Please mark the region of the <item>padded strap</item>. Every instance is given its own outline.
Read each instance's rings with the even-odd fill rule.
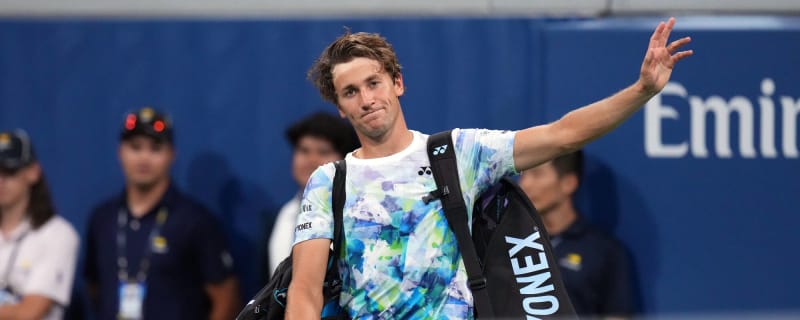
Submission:
[[[476,317],[487,319],[493,318],[494,314],[486,286],[486,279],[483,274],[483,270],[471,237],[468,221],[468,214],[466,205],[463,199],[459,181],[456,157],[451,135],[451,131],[444,131],[430,136],[427,143],[427,151],[437,188],[424,197],[423,201],[427,203],[435,199],[441,199],[444,212],[450,228],[455,234],[468,277],[468,283],[473,295],[474,305],[476,309]]]
[[[346,193],[345,186],[347,169],[345,160],[339,160],[334,163],[336,170],[333,182],[332,191],[332,203],[334,219],[334,234],[333,247],[334,255],[337,259],[340,255],[341,246],[345,243],[343,231],[343,210],[346,199]]]

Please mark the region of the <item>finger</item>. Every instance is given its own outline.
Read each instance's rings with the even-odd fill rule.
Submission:
[[[662,45],[666,44],[669,38],[669,36],[674,26],[675,22],[676,22],[674,17],[671,17],[667,22],[662,32],[661,37],[661,43]]]
[[[671,60],[672,60],[673,65],[683,59],[692,55],[693,55],[693,50],[685,50],[687,51],[682,51],[677,53],[673,55]]]
[[[660,40],[660,35],[663,30],[666,24],[662,21],[663,22],[659,22],[658,26],[657,26],[652,35],[650,41],[650,47],[653,47],[658,46],[659,38]]]
[[[684,37],[684,38],[677,40],[674,41],[667,46],[668,51],[672,54],[677,50],[692,41],[690,37]]]

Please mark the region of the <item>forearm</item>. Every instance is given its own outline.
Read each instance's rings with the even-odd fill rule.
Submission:
[[[0,307],[0,319],[7,320],[32,320],[42,318],[31,314],[25,310],[19,305],[5,305]]]
[[[13,319],[14,317],[14,309],[17,307],[13,305],[4,305],[0,306],[0,319]]]
[[[42,296],[26,296],[18,304],[0,306],[0,319],[7,320],[27,320],[42,319],[47,313],[53,304],[51,300]]]
[[[206,291],[211,299],[211,308],[209,318],[211,320],[229,320],[236,317],[238,310],[240,301],[238,292],[239,292],[238,280],[234,277],[230,277],[220,283],[206,286]]]
[[[559,143],[565,147],[564,152],[570,152],[578,149],[613,130],[641,108],[654,94],[643,89],[638,82],[613,95],[591,104],[569,112],[554,124],[556,132],[560,132],[563,140]]]
[[[285,319],[290,320],[320,319],[323,303],[322,288],[312,288],[312,286],[292,282],[288,288],[287,305]]]
[[[1,306],[0,307],[0,319],[18,319],[18,317],[16,317],[17,311],[19,307],[18,305],[3,305]]]
[[[515,168],[519,171],[526,170],[564,154],[572,152],[581,148],[588,143],[611,131],[622,123],[645,104],[654,94],[642,89],[638,82],[609,97],[572,111],[568,113],[558,120],[549,124],[533,127],[517,132],[514,143],[514,156]]]
[[[209,317],[210,320],[229,320],[235,318],[237,313],[236,306],[235,298],[230,298],[226,299],[222,299],[221,301],[214,301],[212,304]]]

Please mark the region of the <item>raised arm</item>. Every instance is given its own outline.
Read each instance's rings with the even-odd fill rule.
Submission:
[[[520,171],[531,168],[565,153],[571,152],[600,137],[617,127],[639,109],[651,98],[661,91],[667,83],[677,62],[693,54],[692,50],[678,51],[681,47],[690,42],[690,37],[681,38],[666,45],[676,19],[671,18],[666,22],[660,22],[652,35],[641,67],[639,79],[632,85],[609,97],[572,111],[555,122],[526,129],[517,132],[514,145],[514,158],[516,170]]]
[[[330,239],[311,239],[296,244],[293,249],[292,257],[292,280],[288,289],[287,304],[285,317],[287,320],[308,319],[320,319],[323,305],[323,300],[322,289],[325,276],[331,241]]]

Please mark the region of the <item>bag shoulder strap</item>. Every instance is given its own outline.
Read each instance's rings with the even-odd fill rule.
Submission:
[[[486,279],[483,274],[481,265],[469,229],[467,208],[463,198],[459,180],[457,162],[454,147],[450,130],[431,135],[427,142],[427,151],[437,188],[422,199],[427,203],[436,199],[441,200],[445,216],[451,229],[455,234],[468,277],[468,283],[472,293],[477,315],[484,319],[493,318],[494,314],[486,286]]]
[[[346,166],[346,161],[344,159],[334,162],[335,169],[336,169],[332,187],[332,204],[334,219],[334,234],[333,245],[334,257],[340,257],[341,247],[345,242],[345,238],[343,232],[343,210],[346,199],[346,192],[345,187],[347,167]]]

